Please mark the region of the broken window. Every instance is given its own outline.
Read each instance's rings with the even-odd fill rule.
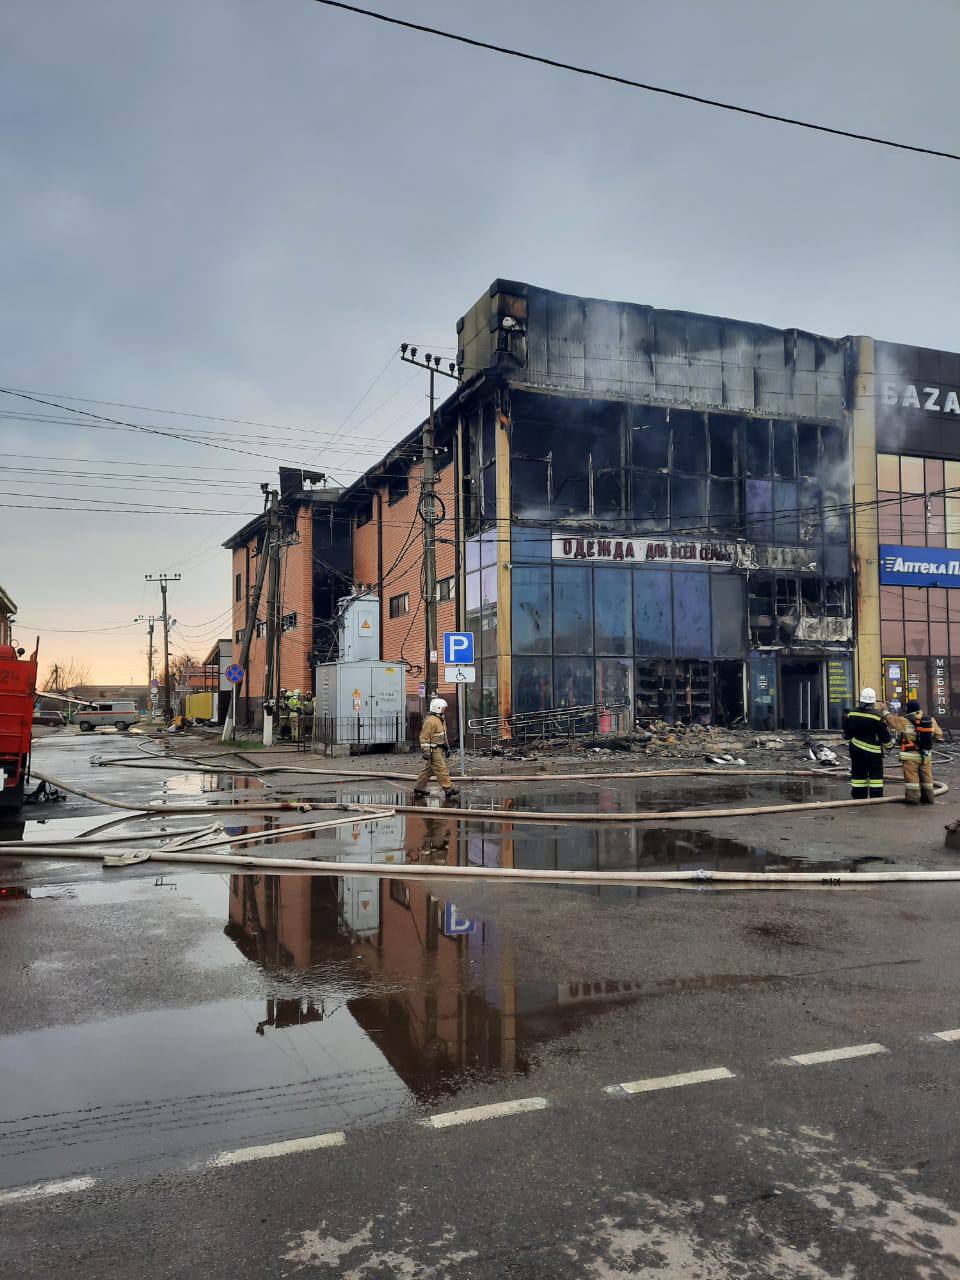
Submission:
[[[773,483],[768,480],[746,480],[745,485],[745,514],[744,525],[746,538],[756,542],[768,542],[772,541],[773,523]]]
[[[847,579],[826,579],[823,583],[824,615],[828,617],[849,617],[849,588]]]
[[[549,496],[551,485],[551,461],[549,457],[539,459],[514,455],[511,464],[511,495],[513,512],[516,516],[534,519],[549,516],[550,509]]]
[[[721,536],[731,537],[735,535],[737,526],[736,480],[711,478],[709,484],[709,522],[712,529]]]
[[[745,468],[748,475],[761,478],[769,477],[771,473],[770,448],[770,421],[747,420],[745,424],[745,445],[744,450]]]
[[[666,470],[669,460],[669,430],[664,412],[640,406],[636,411],[640,418],[639,422],[634,424],[632,430],[632,458],[634,467],[646,471]]]
[[[388,504],[393,505],[409,494],[409,477],[407,473],[389,479],[387,491],[388,495]]]
[[[823,610],[823,586],[822,579],[818,577],[801,577],[800,582],[802,614],[807,617],[821,617]]]
[[[799,525],[799,541],[803,544],[819,544],[821,535],[822,526],[820,504],[820,488],[817,480],[801,480],[798,489]]]
[[[705,431],[705,420],[703,415],[684,411],[673,410],[669,412],[672,440],[672,469],[690,474],[699,474],[706,472],[707,453]]]
[[[709,424],[710,456],[710,474],[719,477],[733,477],[735,473],[736,451],[735,447],[737,423],[735,419],[712,417]]]
[[[662,720],[672,723],[674,714],[673,701],[673,667],[672,660],[638,660],[635,665],[635,696],[636,716],[639,721],[651,719]]]
[[[647,473],[635,472],[633,479],[633,514],[641,530],[650,532],[663,530],[667,527],[668,509],[668,475],[658,472]]]
[[[703,529],[707,522],[706,499],[706,479],[701,476],[688,476],[673,474],[670,479],[670,524],[673,532],[695,534]]]
[[[749,622],[752,645],[769,645],[775,643],[775,618],[773,596],[774,583],[772,574],[759,573],[752,575],[749,584]]]
[[[799,423],[797,427],[797,446],[799,471],[801,475],[812,477],[817,475],[819,470],[819,431],[816,425],[808,423]]]
[[[778,639],[780,643],[788,645],[793,641],[800,620],[799,593],[798,581],[795,577],[777,576],[775,582],[775,605],[777,620]]]
[[[778,422],[773,423],[773,444],[774,474],[779,478],[785,480],[795,480],[797,472],[797,466],[795,452],[795,424],[788,422]]]

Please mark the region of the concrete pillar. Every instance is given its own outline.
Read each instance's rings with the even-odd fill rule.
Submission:
[[[854,364],[851,440],[853,467],[853,519],[851,523],[856,580],[856,692],[865,684],[881,690],[881,658],[879,576],[879,546],[877,492],[875,366],[873,338],[859,337],[853,340]]]

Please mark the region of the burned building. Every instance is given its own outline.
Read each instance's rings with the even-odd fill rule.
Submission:
[[[479,676],[470,707],[474,717],[600,704],[615,710],[618,725],[639,720],[749,722],[758,727],[836,727],[852,693],[853,603],[850,539],[851,480],[845,340],[717,318],[565,295],[500,279],[458,324],[462,387],[443,412],[455,415],[462,447],[464,623],[480,638]]]

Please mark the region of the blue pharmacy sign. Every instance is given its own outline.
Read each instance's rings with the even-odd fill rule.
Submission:
[[[935,587],[960,587],[960,550],[951,550],[934,547],[914,547],[886,544],[880,544],[880,585]]]

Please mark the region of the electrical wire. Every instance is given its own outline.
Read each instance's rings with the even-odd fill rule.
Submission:
[[[808,130],[910,152],[953,160],[960,160],[960,155],[918,145],[899,142],[876,136],[830,126],[714,99],[688,92],[649,83],[462,35],[451,31],[403,19],[336,0],[313,0],[313,2],[423,34],[427,34],[456,43],[627,87],[691,102],[696,104]]]

